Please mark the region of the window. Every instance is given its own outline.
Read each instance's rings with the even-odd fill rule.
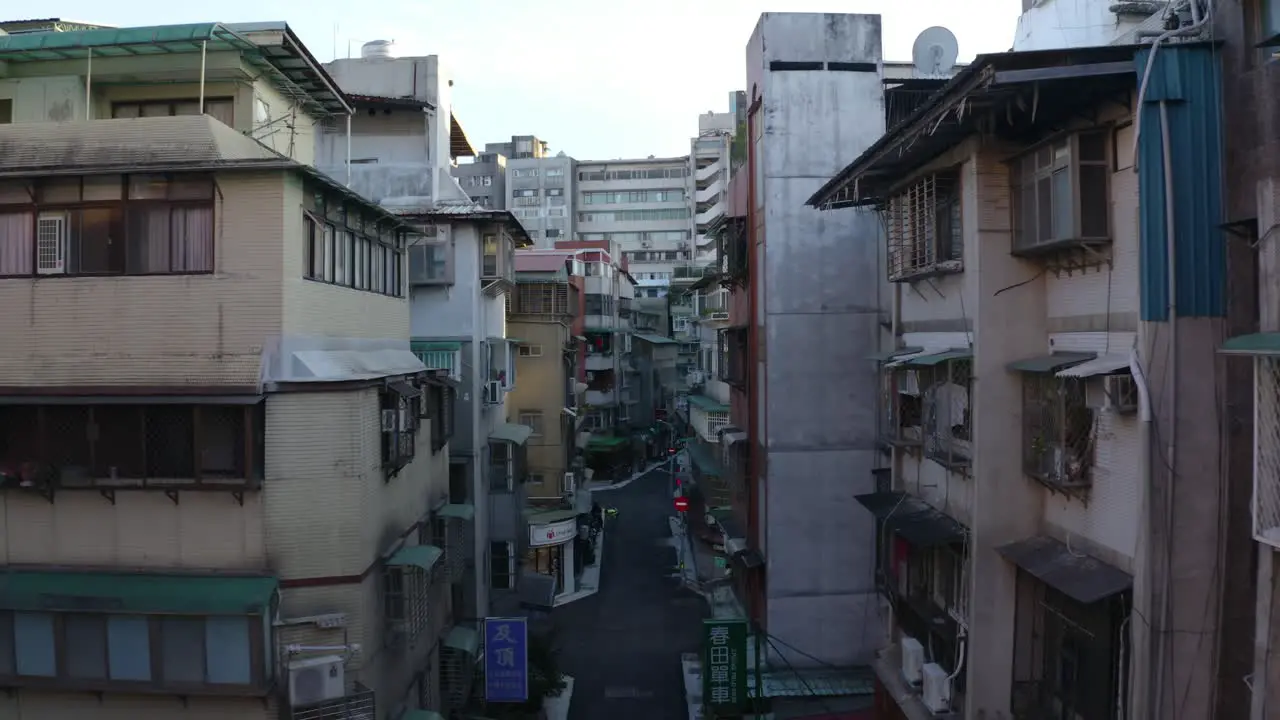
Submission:
[[[1066,246],[1104,243],[1109,241],[1110,193],[1109,189],[1110,163],[1108,154],[1111,134],[1108,129],[1080,133],[1045,144],[1013,161],[1011,167],[1014,219],[1013,253],[1022,253],[1054,249]]]
[[[0,182],[0,276],[197,274],[213,271],[214,215],[214,191],[212,177],[193,174],[168,176],[112,176],[56,178],[30,182]]]
[[[416,638],[429,626],[430,618],[428,603],[430,589],[435,580],[435,566],[430,571],[414,565],[389,564],[384,567],[383,580],[384,616],[389,626],[388,640],[394,642],[403,638]]]
[[[745,388],[747,381],[748,359],[748,330],[744,328],[733,328],[721,331],[719,335],[719,350],[720,356],[718,364],[720,378],[723,382],[740,389]]]
[[[511,444],[504,442],[489,442],[489,454],[490,490],[498,492],[510,492],[514,489],[515,467],[515,459]]]
[[[564,168],[547,168],[546,175],[548,177],[562,177],[564,174]]]
[[[422,419],[429,420],[430,426],[432,453],[437,453],[444,448],[453,435],[454,425],[453,411],[454,405],[454,392],[453,388],[438,381],[429,382],[423,387],[424,395],[422,402]]]
[[[1089,485],[1094,458],[1095,424],[1094,411],[1086,404],[1084,378],[1060,378],[1050,372],[1026,372],[1023,376],[1023,467],[1026,474],[1055,489],[1070,489]]]
[[[970,445],[971,416],[970,412],[971,358],[957,351],[921,357],[917,362],[924,363],[916,368],[917,382],[922,389],[923,433],[926,456],[950,469],[958,469],[968,466],[972,453]],[[958,355],[949,359],[937,360],[948,355]]]
[[[404,284],[403,272],[402,231],[391,226],[385,217],[331,196],[320,186],[309,185],[303,195],[307,198],[303,219],[304,275],[306,279],[397,297],[403,296]]]
[[[672,220],[685,220],[691,217],[690,208],[680,208],[633,210],[623,210],[608,212],[584,212],[578,213],[578,221],[583,222],[642,222]]]
[[[126,118],[198,115],[202,114],[198,97],[186,100],[130,102],[118,102],[112,104],[112,118]],[[230,98],[213,98],[204,100],[203,114],[210,116],[226,125],[234,127],[234,101]]]
[[[490,588],[501,590],[511,590],[515,588],[516,572],[516,557],[514,543],[509,541],[490,541]]]
[[[571,314],[568,287],[565,283],[520,283],[516,289],[512,311],[517,314],[564,315]],[[521,348],[521,356],[534,357],[525,352],[525,347]]]
[[[0,683],[22,685],[32,682],[55,683],[66,688],[91,690],[208,692],[231,687],[263,688],[270,673],[260,617],[226,616],[152,616],[135,614],[18,612],[0,611]]]
[[[549,197],[562,197],[564,193],[563,188],[550,188],[546,190],[546,195]]]
[[[497,277],[499,274],[499,269],[500,247],[499,236],[495,234],[487,234],[483,236],[482,265],[482,277]]]
[[[448,238],[429,237],[411,246],[408,250],[409,260],[410,285],[452,284],[454,280],[454,272],[453,263],[454,247]]]
[[[543,412],[536,410],[520,410],[518,417],[519,424],[527,426],[532,429],[531,437],[541,437],[543,434]]]
[[[15,405],[0,407],[0,482],[8,473],[34,474],[21,478],[27,487],[98,488],[100,482],[111,486],[164,488],[187,485],[192,481],[216,481],[218,487],[243,491],[246,482],[261,480],[263,463],[263,405],[121,405]]]
[[[539,176],[539,170],[536,168],[522,168],[518,169],[511,170],[513,178],[534,178]]]
[[[907,188],[890,199],[884,214],[888,244],[888,271],[890,281],[902,281],[945,272],[961,271],[963,239],[961,222],[959,173],[954,171],[928,175],[915,181]]]
[[[9,124],[13,122],[13,101],[10,99],[0,99],[0,124]]]
[[[416,437],[422,415],[420,390],[406,381],[391,382],[381,394],[380,402],[381,412],[382,458],[386,479],[393,477],[414,459],[416,451]]]
[[[609,192],[599,191],[583,193],[582,198],[584,204],[596,204],[600,205],[613,204],[629,204],[659,202],[683,202],[686,198],[684,189],[670,188],[668,189]]]
[[[541,345],[535,344],[521,344],[519,347],[519,357],[536,358],[543,356],[543,349]]]

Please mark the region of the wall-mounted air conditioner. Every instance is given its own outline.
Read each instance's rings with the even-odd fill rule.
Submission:
[[[908,636],[904,636],[901,643],[901,669],[904,680],[908,683],[914,685],[919,685],[922,680],[922,670],[924,663],[924,649],[921,643],[917,640]]]
[[[324,656],[292,661],[288,665],[290,703],[293,707],[306,706],[340,698],[345,695],[345,683],[344,660],[341,656]]]
[[[563,476],[562,485],[562,491],[566,493],[572,493],[576,491],[576,476],[574,472],[565,472]]]
[[[493,380],[485,382],[483,402],[488,405],[494,405],[501,404],[503,396],[503,384],[501,380]]]
[[[1136,412],[1138,408],[1138,394],[1135,380],[1131,374],[1106,375],[1103,379],[1103,391],[1105,398],[1103,408],[1119,414],[1131,414]]]
[[[951,691],[951,681],[946,670],[936,663],[925,663],[922,668],[922,700],[927,709],[934,714],[950,711]]]

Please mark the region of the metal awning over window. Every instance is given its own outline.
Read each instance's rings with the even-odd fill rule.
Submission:
[[[1058,377],[1069,377],[1082,378],[1115,373],[1121,371],[1126,371],[1130,368],[1131,354],[1127,353],[1109,353],[1057,372]]]
[[[518,587],[521,606],[527,609],[549,610],[554,607],[556,591],[556,578],[538,573],[528,572],[520,577]]]
[[[1037,536],[995,548],[1004,558],[1040,581],[1083,604],[1093,603],[1127,590],[1132,586],[1133,578],[1127,573],[1090,555],[1074,550],[1056,539],[1046,536]]]
[[[885,528],[917,547],[929,547],[964,541],[967,529],[957,521],[931,506],[920,498],[902,492],[878,492],[854,496],[855,500],[864,506],[878,519],[885,523]]]
[[[430,571],[444,554],[442,549],[432,545],[419,545],[399,548],[387,561],[387,565],[395,567],[416,567],[425,571]]]
[[[422,395],[421,389],[411,383],[404,381],[394,381],[388,383],[387,387],[394,393],[407,400],[419,397]]]
[[[912,356],[902,361],[902,365],[910,367],[932,367],[951,360],[966,360],[972,358],[972,351],[967,349],[953,349],[940,352],[926,353]]]
[[[1219,350],[1220,354],[1237,355],[1262,356],[1280,355],[1280,333],[1274,332],[1265,332],[1239,336],[1228,339]]]
[[[447,504],[441,507],[437,512],[437,516],[443,518],[450,518],[470,521],[474,519],[475,513],[474,505],[461,503]]]
[[[1036,374],[1042,374],[1055,373],[1065,368],[1080,364],[1095,358],[1097,353],[1065,352],[1057,352],[1047,355],[1034,357],[1009,363],[1006,367],[1009,371]]]
[[[525,425],[510,423],[501,423],[495,427],[488,438],[493,441],[508,442],[518,445],[524,445],[532,433],[532,428]]]
[[[18,611],[47,612],[89,612],[94,611],[133,614],[211,615],[260,615],[269,611],[278,587],[277,578],[254,576],[155,574],[99,572],[67,572],[11,570],[0,574],[0,609]]]
[[[478,632],[472,628],[461,626],[454,626],[447,634],[442,644],[446,648],[457,650],[475,656],[479,653],[480,643],[480,637]]]
[[[905,355],[912,355],[924,352],[923,348],[917,347],[905,347],[881,352],[871,355],[868,359],[878,362],[886,362]]]

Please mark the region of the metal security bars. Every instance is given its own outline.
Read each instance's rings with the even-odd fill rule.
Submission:
[[[933,360],[933,365],[917,367],[918,377],[923,388],[923,424],[925,453],[927,457],[950,469],[956,470],[968,467],[972,460],[971,437],[971,412],[970,401],[972,360],[966,351],[928,356],[919,360],[923,363]]]
[[[1095,447],[1095,412],[1087,405],[1084,378],[1059,377],[1049,373],[1025,373],[1023,379],[1023,471],[1052,489],[1066,491],[1087,487],[1091,484]]]
[[[897,282],[963,270],[961,261],[963,244],[958,171],[949,171],[922,177],[889,199],[881,211],[888,243],[888,276],[890,281]]]
[[[891,364],[885,367],[882,372],[880,434],[883,442],[893,447],[905,448],[918,447],[922,444],[923,409],[917,372],[913,369]]]

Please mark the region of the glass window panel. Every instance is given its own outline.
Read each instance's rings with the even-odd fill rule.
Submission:
[[[1109,226],[1108,217],[1110,210],[1110,201],[1108,187],[1109,166],[1100,164],[1081,165],[1079,169],[1080,177],[1081,233],[1082,238],[1102,238],[1108,236]]]
[[[155,103],[145,103],[140,106],[141,110],[140,117],[160,117],[172,115],[172,107],[170,103],[166,102],[159,102]]]
[[[1062,169],[1054,172],[1052,176],[1052,229],[1051,238],[1056,239],[1070,238],[1074,235],[1073,206],[1070,179],[1071,175],[1068,169]]]
[[[80,201],[80,178],[61,178],[40,181],[37,186],[37,201],[41,203],[74,203]]]
[[[323,274],[320,279],[332,282],[334,277],[335,230],[333,226],[325,224],[324,229],[324,237]]]
[[[135,681],[147,681],[151,679],[151,650],[148,618],[136,616],[109,616],[107,622],[107,641],[110,678],[114,680]]]
[[[240,617],[210,617],[205,620],[205,661],[208,669],[207,678],[210,683],[240,684],[245,685],[251,683],[251,652],[249,630],[249,619]]]
[[[162,175],[152,175],[140,174],[129,176],[128,198],[133,199],[166,199],[168,195],[168,179]]]
[[[209,175],[195,174],[176,175],[170,183],[168,191],[168,198],[174,200],[206,200],[213,199],[214,195],[213,179]]]
[[[1052,210],[1053,206],[1050,179],[1045,176],[1036,180],[1036,220],[1037,224],[1034,242],[1045,242],[1053,237],[1053,225]]]
[[[105,679],[107,675],[107,649],[106,624],[104,616],[87,614],[69,614],[64,616],[66,671],[71,678],[96,679]]]
[[[234,126],[234,100],[226,99],[224,100],[211,100],[205,102],[205,114],[210,116],[228,126]]]
[[[113,106],[112,113],[112,118],[136,118],[140,116],[141,109],[139,105],[135,103],[122,103]]]
[[[14,675],[14,645],[13,622],[12,613],[0,612],[0,676]]]
[[[177,102],[173,104],[173,114],[179,116],[192,116],[201,114],[199,101],[185,101],[181,102]]]
[[[48,613],[15,612],[13,616],[13,631],[17,674],[21,676],[50,677],[56,676],[56,662],[53,615]]]
[[[163,680],[168,683],[203,683],[205,679],[205,653],[203,649],[205,634],[204,622],[200,619],[188,618],[166,617],[161,620],[162,640],[162,664]]]
[[[88,273],[124,273],[125,267],[124,216],[120,205],[112,207],[84,208],[75,213],[79,219],[78,223],[73,222],[71,229],[71,268],[73,272]]]
[[[1107,154],[1107,141],[1110,136],[1110,132],[1089,132],[1078,135],[1078,145],[1079,161],[1084,162],[1105,162]]]

